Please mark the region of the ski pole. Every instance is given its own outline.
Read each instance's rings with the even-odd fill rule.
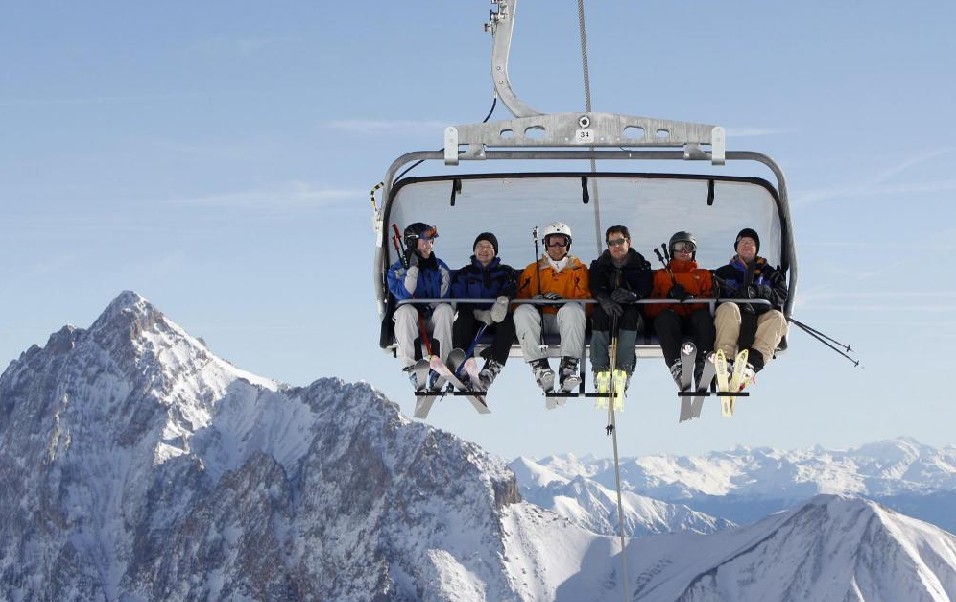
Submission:
[[[534,258],[536,282],[536,296],[541,296],[540,281],[540,272],[537,266],[539,259],[539,253],[538,226],[535,225],[532,232],[535,248],[535,254]],[[547,347],[543,340],[544,319],[543,318],[543,309],[540,305],[536,305],[536,308],[539,314],[540,328],[539,333],[539,349],[546,349]]]
[[[407,271],[408,267],[408,258],[401,248],[401,236],[397,224],[392,225],[394,233],[392,239],[393,245],[396,251],[403,266]]]
[[[669,260],[670,258],[665,243],[661,243],[661,248],[664,252],[663,257],[660,250],[654,247],[654,251],[662,265],[663,265],[663,269],[667,272],[671,279],[672,287],[679,286],[673,273],[669,268],[668,264],[665,260],[665,256]]]
[[[838,345],[845,348],[847,352],[853,352],[849,345],[844,345],[836,341],[819,331],[793,318],[787,319],[803,330],[809,335],[832,350],[838,353],[852,363],[855,367],[859,367],[861,362],[854,359],[835,345]]]

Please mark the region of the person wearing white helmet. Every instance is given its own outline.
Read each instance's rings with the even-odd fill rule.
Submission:
[[[520,304],[514,313],[516,332],[525,360],[531,367],[538,385],[547,394],[555,387],[555,374],[549,364],[546,349],[541,347],[543,333],[560,335],[561,356],[559,389],[565,392],[573,391],[580,383],[579,362],[584,353],[586,322],[585,304],[568,300],[590,298],[588,270],[579,258],[569,254],[572,240],[570,228],[565,223],[555,222],[545,228],[541,239],[546,252],[536,261],[528,265],[519,276],[517,299],[536,299],[562,302],[550,304]]]

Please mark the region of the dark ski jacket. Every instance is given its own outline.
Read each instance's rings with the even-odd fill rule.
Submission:
[[[401,260],[396,261],[389,269],[387,276],[389,290],[397,301],[412,298],[445,298],[449,296],[451,274],[449,269],[445,263],[433,254],[427,259],[419,258],[418,274],[417,283],[414,291],[409,291],[405,286],[405,278],[407,271]],[[418,305],[418,310],[427,316],[431,314],[433,307]]]
[[[502,264],[497,256],[485,267],[472,254],[470,263],[453,274],[451,281],[451,298],[471,298],[494,299],[500,296],[506,296],[510,299],[515,298],[517,283],[517,273],[510,265]],[[483,303],[481,304],[465,304],[458,306],[474,309],[489,309],[493,303]]]
[[[750,307],[753,313],[761,314],[772,309],[781,310],[788,297],[788,290],[784,272],[772,267],[763,257],[757,256],[749,266],[742,261],[739,256],[734,255],[731,259],[729,264],[721,267],[714,272],[720,292],[720,297],[729,297],[759,299],[765,299],[771,302],[772,308],[762,304],[741,304],[741,308]]]
[[[639,299],[647,298],[652,289],[653,277],[650,263],[638,252],[632,248],[628,250],[625,264],[619,268],[615,266],[609,250],[605,250],[599,257],[591,262],[589,269],[589,285],[592,296],[597,299],[610,297],[610,293],[616,288],[621,287],[636,293]]]

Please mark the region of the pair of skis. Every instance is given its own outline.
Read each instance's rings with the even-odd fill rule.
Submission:
[[[414,367],[419,385],[426,382],[431,371],[435,371],[439,376],[437,390],[420,389],[416,393],[417,398],[415,414],[415,418],[426,418],[437,398],[448,393],[465,396],[479,414],[489,414],[490,410],[485,400],[485,391],[481,388],[477,365],[473,357],[466,358],[466,352],[459,347],[450,351],[447,360],[447,364],[442,362],[440,357],[436,355],[418,361]],[[469,383],[465,384],[458,375],[467,376]]]
[[[705,397],[709,395],[709,389],[716,372],[715,357],[711,355],[704,359],[704,368],[696,389],[694,389],[693,380],[696,368],[698,349],[692,342],[686,342],[681,349],[681,379],[680,388],[681,408],[679,421],[683,422],[692,418],[699,418],[701,413]]]
[[[620,369],[614,369],[610,374],[610,378],[607,391],[601,389],[604,389],[597,381],[598,376],[595,376],[595,385],[597,392],[597,399],[594,406],[598,409],[608,409],[610,403],[615,411],[623,411],[627,379],[627,371]]]
[[[721,396],[721,406],[722,416],[727,417],[733,416],[736,397],[748,383],[745,382],[745,373],[747,369],[749,356],[749,349],[743,349],[735,356],[732,371],[728,367],[728,361],[723,350],[717,350],[714,355],[714,363],[716,370],[717,389]]]
[[[705,359],[703,371],[695,391],[691,392],[698,348],[692,343],[688,342],[683,345],[681,351],[681,377],[680,390],[681,403],[680,422],[700,416],[704,400],[708,396],[711,383],[716,377],[717,394],[721,400],[721,412],[723,417],[733,417],[736,397],[749,395],[741,392],[746,385],[745,373],[748,363],[749,352],[746,348],[735,355],[732,372],[729,368],[729,363],[723,351],[719,349]]]

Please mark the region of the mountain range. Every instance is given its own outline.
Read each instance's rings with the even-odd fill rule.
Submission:
[[[136,293],[123,292],[88,329],[66,326],[10,363],[0,380],[0,523],[0,600],[619,600],[623,597],[645,600],[945,600],[956,596],[956,538],[935,526],[897,513],[872,501],[844,495],[817,495],[742,528],[692,508],[682,490],[718,497],[720,490],[701,487],[686,469],[687,484],[639,473],[637,460],[627,471],[630,529],[646,535],[629,539],[623,553],[606,517],[581,521],[607,500],[602,461],[574,462],[565,456],[564,482],[553,485],[581,508],[577,517],[538,504],[523,472],[541,475],[548,464],[523,461],[517,472],[476,445],[401,415],[400,408],[368,384],[321,378],[307,387],[292,387],[248,373],[225,362]],[[670,501],[655,494],[666,489],[675,492]]]
[[[839,450],[820,447],[795,451],[742,447],[700,456],[659,455],[621,459],[622,490],[627,494],[683,507],[719,529],[729,525],[751,523],[770,513],[788,509],[820,493],[864,497],[956,533],[956,446],[932,447],[906,437]],[[607,493],[615,491],[614,465],[609,459],[579,458],[569,454],[541,459],[519,458],[510,463],[518,477],[523,496],[539,505],[559,511],[595,532],[616,533],[616,497]],[[688,525],[689,529],[708,533],[708,529]],[[586,509],[586,519],[582,515],[578,508]],[[596,516],[610,517],[598,522]]]

